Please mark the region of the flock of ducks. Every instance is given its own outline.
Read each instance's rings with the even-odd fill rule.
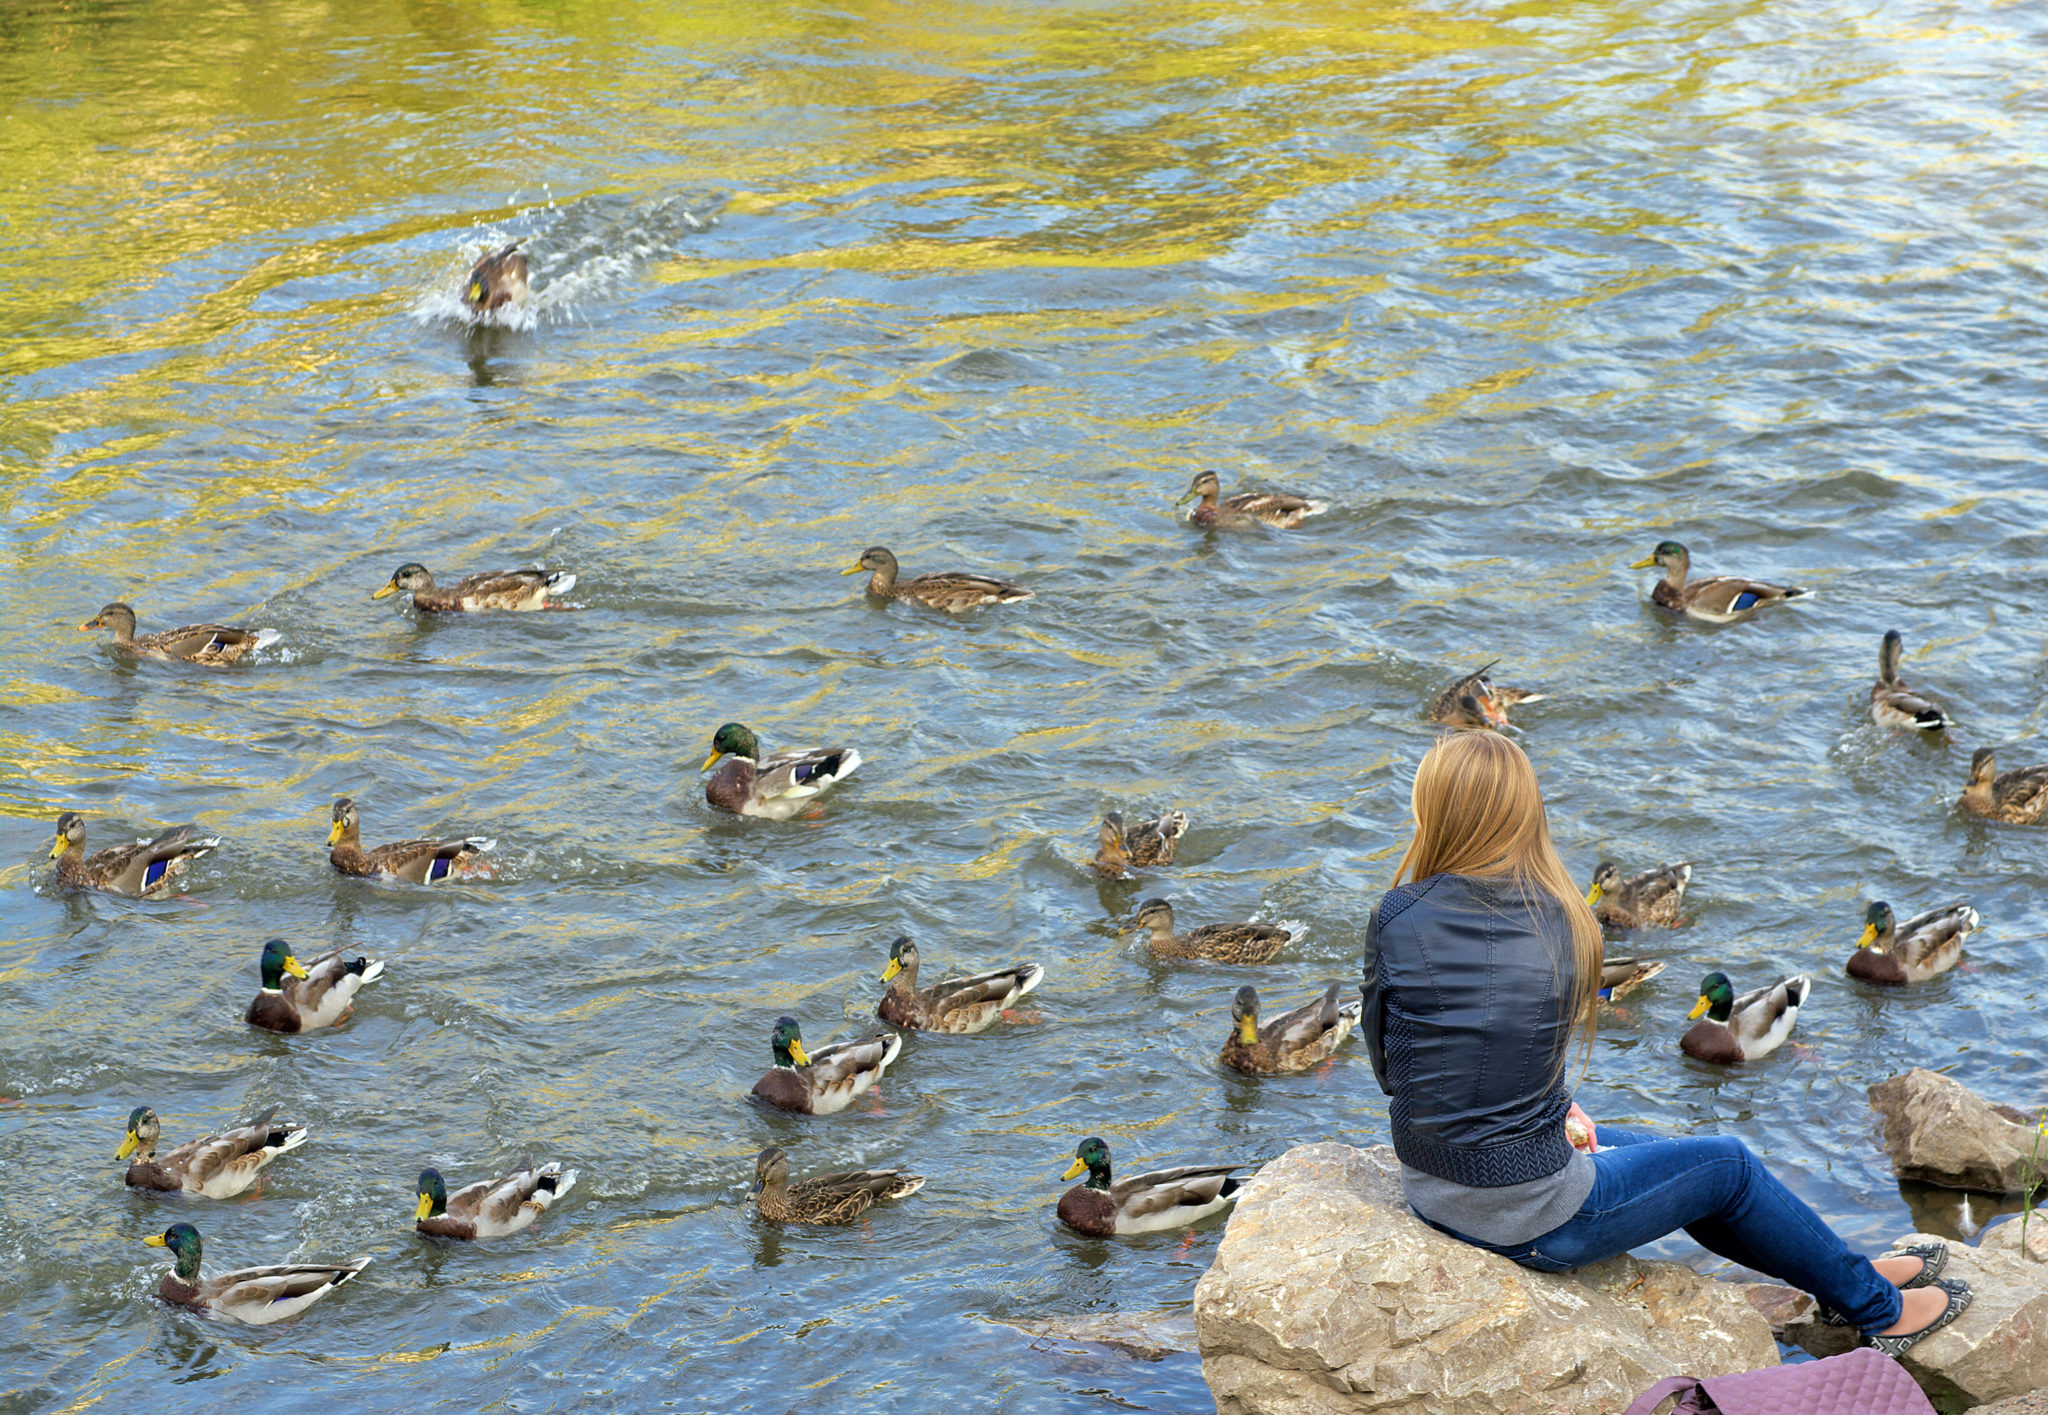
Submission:
[[[903,1052],[905,1032],[980,1033],[1007,1019],[1045,976],[1031,961],[920,987],[921,954],[908,936],[889,944],[877,1014],[892,1029],[808,1050],[796,1018],[779,1017],[768,1036],[772,1064],[751,1091],[758,1104],[810,1116],[833,1115],[875,1086]],[[1076,1146],[1056,1215],[1077,1233],[1103,1237],[1183,1227],[1227,1206],[1239,1191],[1244,1163],[1184,1166],[1115,1179],[1108,1144],[1091,1136]],[[160,1122],[146,1105],[132,1111],[120,1150],[132,1188],[221,1200],[245,1192],[266,1165],[305,1142],[306,1130],[267,1111],[242,1126],[158,1152]],[[203,1278],[199,1230],[183,1221],[146,1240],[175,1258],[158,1291],[168,1303],[258,1325],[288,1319],[361,1273],[368,1260],[249,1268]],[[861,765],[850,746],[770,754],[743,723],[717,728],[703,769],[707,803],[733,815],[788,821]],[[1218,1063],[1254,1076],[1299,1072],[1324,1064],[1360,1023],[1360,1002],[1337,984],[1279,1016],[1262,1020],[1255,988],[1237,988]],[[413,1222],[420,1233],[453,1240],[491,1239],[522,1231],[575,1184],[576,1170],[528,1160],[511,1174],[449,1191],[437,1170],[420,1173]],[[334,951],[303,964],[285,939],[264,943],[248,1025],[287,1034],[342,1026],[360,989],[382,976],[383,962]],[[1702,1061],[1730,1064],[1766,1056],[1786,1040],[1811,987],[1803,975],[1740,995],[1718,970],[1703,978],[1681,1049]],[[189,825],[87,856],[85,819],[64,811],[51,850],[59,885],[137,897],[162,895],[191,863],[222,844]],[[750,1196],[761,1219],[780,1223],[847,1224],[878,1202],[915,1194],[924,1177],[894,1168],[840,1172],[792,1180],[787,1153],[772,1144],[758,1153]],[[1869,983],[1907,986],[1954,967],[1979,917],[1967,903],[1949,904],[1898,923],[1889,904],[1873,902],[1846,971]],[[488,875],[489,838],[410,839],[363,848],[358,804],[342,797],[332,807],[327,845],[336,872],[421,886]],[[1142,935],[1155,958],[1243,966],[1267,963],[1307,933],[1296,921],[1211,923],[1181,930],[1167,898],[1144,900],[1121,933]],[[443,589],[422,564],[406,562],[372,596],[407,595],[416,610],[436,614],[555,609],[577,577],[534,569],[472,574]],[[1809,592],[1728,575],[1692,580],[1687,548],[1667,540],[1633,568],[1661,568],[1651,599],[1663,609],[1703,622],[1728,623]],[[894,553],[877,545],[842,573],[867,573],[869,595],[953,613],[1026,600],[1033,591],[980,574],[942,571],[904,578]],[[1587,897],[1604,927],[1619,931],[1678,928],[1692,866],[1684,861],[1625,876],[1615,862],[1599,864]],[[111,630],[116,647],[132,655],[223,667],[277,635],[209,623],[140,635],[132,607],[115,602],[80,628]],[[1145,820],[1103,815],[1092,867],[1112,879],[1172,866],[1189,817],[1174,809]],[[1195,527],[1296,527],[1326,503],[1274,491],[1223,496],[1216,473],[1202,472],[1181,498]],[[1961,809],[1995,820],[2031,824],[2048,811],[2048,766],[1998,774],[1989,749],[1976,752]],[[1493,683],[1491,663],[1444,688],[1428,709],[1432,720],[1460,730],[1507,730],[1510,710],[1544,695]],[[1869,710],[1878,724],[1932,734],[1954,725],[1941,707],[1900,680],[1901,637],[1885,634]],[[516,298],[526,262],[514,244],[477,262],[464,294],[479,309]],[[1623,955],[1605,960],[1599,996],[1618,1000],[1662,971],[1663,961]]]

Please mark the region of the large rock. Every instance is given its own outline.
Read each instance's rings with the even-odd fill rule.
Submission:
[[[1972,1304],[1953,1324],[1907,1350],[1902,1362],[1932,1396],[1957,1398],[1954,1403],[1973,1405],[2004,1400],[2048,1387],[2048,1265],[2020,1253],[2016,1219],[1996,1226],[1975,1249],[1949,1240],[1950,1259],[1944,1275],[1967,1280],[1975,1296]],[[1853,1330],[1808,1322],[1793,1323],[1784,1329],[1785,1340],[1823,1357],[1849,1348],[1857,1339]],[[2040,1225],[2030,1225],[2028,1249],[2041,1249]],[[1941,1241],[1929,1235],[1907,1234],[1898,1243]]]
[[[2033,1149],[2036,1133],[2033,1117],[2016,1108],[1987,1101],[1950,1077],[1917,1068],[1868,1088],[1869,1101],[1880,1117],[1883,1143],[1897,1175],[1941,1186],[2003,1194],[2019,1190],[2021,1167]]]
[[[1329,1415],[1369,1411],[1408,1415],[1609,1415],[1662,1376],[1711,1375],[1779,1364],[1769,1324],[1736,1285],[1709,1280],[1680,1265],[1620,1258],[1563,1275],[1539,1274],[1439,1234],[1414,1218],[1402,1201],[1393,1151],[1324,1143],[1295,1148],[1263,1168],[1240,1197],[1210,1269],[1196,1287],[1194,1311],[1204,1373],[1221,1415]]]
[[[1972,1409],[1969,1415],[2048,1415],[2048,1389],[2016,1397],[1990,1405],[1979,1406]]]

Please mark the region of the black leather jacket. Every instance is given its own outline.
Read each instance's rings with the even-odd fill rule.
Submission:
[[[1389,1097],[1393,1144],[1403,1163],[1467,1187],[1497,1187],[1544,1178],[1564,1167],[1572,1155],[1563,1122],[1570,1099],[1561,1064],[1571,1039],[1576,973],[1565,912],[1549,895],[1524,896],[1509,883],[1439,874],[1389,891],[1374,909],[1365,947],[1362,1027],[1376,1079]]]

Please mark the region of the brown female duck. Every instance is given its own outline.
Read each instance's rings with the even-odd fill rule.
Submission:
[[[1125,877],[1133,867],[1172,865],[1178,841],[1188,828],[1189,817],[1180,810],[1167,810],[1152,820],[1126,825],[1122,814],[1113,810],[1103,815],[1098,834],[1098,851],[1094,859],[1094,868],[1102,875],[1113,878]]]
[[[114,646],[135,656],[166,660],[181,660],[215,668],[234,663],[250,651],[276,642],[280,635],[275,629],[251,630],[235,626],[200,624],[138,635],[136,613],[127,603],[116,602],[105,605],[93,618],[78,626],[81,632],[104,628],[112,631]]]
[[[1519,688],[1497,686],[1487,677],[1497,660],[1447,686],[1434,701],[1429,714],[1432,721],[1461,729],[1504,728],[1510,725],[1508,710],[1518,704],[1543,700],[1546,695]]]
[[[1878,725],[1927,732],[1939,731],[1954,725],[1952,720],[1937,704],[1908,688],[1898,674],[1902,653],[1902,636],[1897,629],[1886,631],[1881,643],[1878,677],[1870,690],[1871,715]]]
[[[178,825],[149,842],[113,847],[86,856],[84,852],[85,825],[79,813],[66,811],[59,816],[50,857],[56,861],[56,879],[60,885],[134,897],[145,897],[165,892],[174,878],[187,870],[192,862],[218,846],[219,838],[201,836],[195,824]]]
[[[304,1143],[308,1137],[304,1125],[272,1122],[278,1107],[272,1106],[243,1126],[188,1142],[158,1156],[160,1121],[152,1109],[145,1106],[133,1109],[116,1158],[131,1158],[125,1176],[129,1187],[223,1199],[239,1195],[255,1183],[262,1168],[272,1160]]]
[[[895,939],[881,979],[889,985],[877,1010],[882,1019],[899,1028],[959,1034],[977,1033],[991,1026],[1024,995],[1038,987],[1044,972],[1038,964],[1026,963],[973,976],[945,980],[921,991],[918,987],[919,954],[915,942],[906,936]]]
[[[1199,502],[1189,514],[1189,524],[1205,529],[1240,526],[1258,523],[1285,529],[1296,528],[1303,520],[1328,510],[1326,502],[1281,492],[1247,492],[1220,499],[1220,481],[1216,472],[1206,470],[1196,475],[1188,489],[1176,502],[1176,507],[1199,498]]]
[[[1252,1074],[1275,1074],[1305,1071],[1330,1056],[1359,1022],[1363,1003],[1357,995],[1340,1005],[1341,984],[1332,983],[1323,995],[1261,1026],[1258,1019],[1259,999],[1252,985],[1238,987],[1232,1003],[1233,1027],[1219,1057],[1221,1065]]]
[[[1586,900],[1603,926],[1621,929],[1644,927],[1677,927],[1682,921],[1680,910],[1692,868],[1690,862],[1676,862],[1624,878],[1613,861],[1601,861],[1594,872]]]
[[[749,1191],[759,1217],[770,1222],[823,1225],[849,1223],[864,1213],[878,1200],[905,1198],[923,1188],[925,1177],[902,1170],[886,1169],[827,1173],[791,1183],[786,1153],[772,1144],[757,1155],[755,1180]]]
[[[1172,907],[1167,900],[1155,898],[1142,903],[1124,933],[1149,932],[1149,946],[1154,956],[1169,959],[1196,959],[1241,965],[1260,964],[1270,961],[1281,949],[1306,937],[1307,925],[1289,919],[1272,924],[1250,922],[1205,925],[1177,935]]]
[[[430,571],[415,561],[400,565],[388,582],[371,593],[374,600],[402,592],[410,594],[412,603],[418,610],[435,612],[538,611],[561,607],[549,600],[562,597],[575,587],[577,575],[560,571],[550,572],[538,568],[470,574],[446,589],[438,587]]]
[[[967,572],[934,572],[899,581],[899,563],[891,551],[877,545],[864,551],[856,563],[840,573],[848,575],[870,572],[866,590],[869,595],[888,600],[908,600],[953,614],[989,604],[1019,602],[1033,597],[1033,591],[986,576]]]
[[[529,263],[527,257],[519,248],[526,238],[521,238],[482,256],[475,262],[464,282],[462,302],[474,314],[482,316],[510,304],[523,304],[528,294]]]
[[[2017,824],[2037,823],[2048,809],[2048,766],[2029,766],[1998,774],[1993,748],[1979,748],[1973,754],[1969,781],[1958,804],[1965,811],[1988,819]]]
[[[407,840],[380,845],[365,851],[360,845],[358,808],[350,798],[339,798],[332,809],[329,839],[331,866],[344,874],[359,877],[381,876],[418,884],[432,884],[464,875],[480,854],[495,848],[495,840],[481,837]]]

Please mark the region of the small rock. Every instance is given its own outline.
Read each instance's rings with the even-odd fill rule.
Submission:
[[[2022,1219],[2017,1216],[1986,1230],[1979,1239],[1978,1246],[1985,1250],[2021,1252]],[[2048,1263],[2048,1211],[2038,1210],[2026,1226],[2024,1255],[2035,1262]],[[2048,1280],[2048,1273],[2044,1273],[2044,1280]]]
[[[2048,1267],[2019,1255],[2015,1222],[1992,1230],[2015,1229],[2011,1239],[1974,1248],[1950,1243],[1950,1259],[1943,1276],[1964,1279],[1974,1292],[1973,1303],[1954,1323],[1908,1349],[1901,1361],[1930,1393],[1956,1391],[1972,1406],[2048,1389]],[[1785,1338],[1817,1356],[1833,1355],[1854,1345],[1858,1335],[1852,1328],[1832,1328],[1813,1322],[1789,1326]],[[1929,1235],[1907,1234],[1897,1244],[1942,1241]],[[2035,1235],[2029,1231],[2029,1249],[2033,1248]]]
[[[1781,1334],[1787,1326],[1811,1318],[1817,1305],[1810,1295],[1791,1287],[1769,1282],[1734,1283],[1754,1308],[1766,1318],[1775,1334]]]
[[[1868,1088],[1869,1101],[1881,1118],[1883,1141],[1894,1170],[1899,1176],[1942,1186],[2003,1194],[2019,1190],[2022,1168],[2037,1139],[2034,1118],[2014,1107],[1990,1103],[1950,1077],[1917,1068]]]
[[[1974,1407],[1969,1415],[2048,1415],[2048,1391],[2036,1391],[1991,1404]]]
[[[1266,1165],[1245,1188],[1195,1296],[1195,1320],[1206,1379],[1222,1415],[1610,1415],[1665,1375],[1717,1375],[1779,1364],[1769,1323],[1737,1285],[1708,1279],[1679,1264],[1618,1258],[1567,1274],[1539,1274],[1440,1234],[1413,1217],[1400,1196],[1397,1161],[1390,1148],[1323,1143],[1298,1147]]]

